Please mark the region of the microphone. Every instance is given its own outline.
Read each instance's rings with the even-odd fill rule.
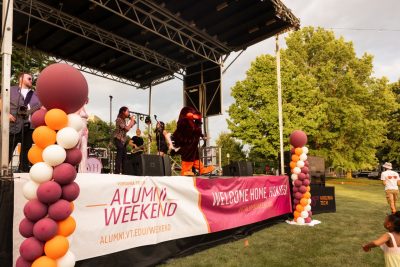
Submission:
[[[154,115],[154,119],[158,122],[157,117],[157,115]]]

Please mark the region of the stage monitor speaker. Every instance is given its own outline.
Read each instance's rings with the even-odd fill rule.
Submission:
[[[172,176],[172,170],[171,161],[169,157],[169,156],[166,155],[162,157],[163,159],[164,175],[165,176]]]
[[[233,162],[230,164],[226,166],[223,166],[223,176],[253,176],[253,167],[252,162],[248,161],[239,161],[237,162]]]
[[[124,168],[124,174],[130,175],[141,176],[171,176],[172,174],[171,168],[171,164],[170,160],[168,156],[162,157],[164,156],[143,154],[134,157],[130,157],[125,161]]]
[[[203,116],[207,117],[215,115],[222,115],[222,101],[221,78],[221,66],[210,61],[206,61],[190,66],[186,68],[186,74],[184,77],[184,105],[192,107],[201,112],[202,103],[204,105],[205,109]]]

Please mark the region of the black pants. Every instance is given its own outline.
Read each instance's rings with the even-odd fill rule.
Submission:
[[[16,134],[10,134],[9,137],[9,161],[12,161],[12,156],[15,149],[18,143],[21,143],[21,149],[19,161],[19,171],[24,172],[29,172],[31,166],[28,159],[28,153],[29,149],[32,147],[33,142],[32,137],[33,129],[30,129],[29,125],[25,126],[24,126],[22,131]]]
[[[117,150],[115,162],[115,168],[114,173],[117,174],[124,173],[123,167],[126,159],[127,150],[126,149],[125,142],[123,142],[120,140],[116,138],[114,138],[114,143],[116,147]]]

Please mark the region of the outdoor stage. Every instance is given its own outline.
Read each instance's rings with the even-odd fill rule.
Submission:
[[[76,256],[76,266],[126,266],[130,263],[141,266],[153,265],[169,258],[183,253],[188,249],[203,243],[217,242],[238,232],[243,234],[254,225],[265,224],[265,220],[292,212],[288,177],[283,176],[224,177],[211,179],[176,176],[166,177],[144,177],[106,174],[78,174],[76,181],[80,186],[81,190],[80,196],[74,203],[75,208],[72,214],[78,225],[73,235],[69,237],[70,249]],[[16,180],[2,181],[0,191],[0,217],[1,233],[10,233],[2,236],[0,246],[3,253],[0,259],[0,266],[11,266],[11,254],[16,261],[20,244],[23,239],[18,230],[19,223],[23,217],[23,208],[26,201],[22,193],[22,186],[28,178],[28,174],[15,174]]]

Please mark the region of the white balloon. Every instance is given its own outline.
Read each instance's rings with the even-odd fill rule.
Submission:
[[[71,267],[75,266],[75,263],[76,259],[74,254],[69,250],[68,250],[66,254],[62,257],[56,260],[57,264],[57,267]]]
[[[39,184],[34,182],[34,181],[29,180],[31,181],[26,182],[22,188],[24,197],[29,200],[36,199],[37,199],[37,189],[39,186]]]
[[[308,204],[310,205],[312,201],[310,200],[312,199],[308,199]]]
[[[304,218],[300,217],[298,217],[297,220],[297,224],[300,224],[301,225],[305,223],[305,222]]]
[[[297,161],[297,165],[296,163],[297,167],[301,168],[304,167],[304,161],[301,160]]]
[[[299,167],[295,167],[294,169],[293,167],[293,172],[294,174],[298,174],[301,173],[301,169]]]
[[[305,145],[303,148],[302,146],[302,151],[304,154],[308,154],[309,150]]]
[[[300,160],[303,161],[303,162],[307,160],[307,155],[304,153],[303,152],[300,156]]]
[[[66,126],[74,128],[75,130],[79,132],[83,127],[84,126],[83,123],[82,119],[78,114],[73,113],[69,114],[68,115],[68,125]]]
[[[79,134],[74,128],[70,127],[65,127],[57,132],[56,141],[57,139],[57,144],[66,149],[69,149],[74,147],[78,144],[79,140]]]
[[[303,218],[307,218],[309,214],[308,213],[307,211],[302,211],[301,214],[302,219]]]
[[[38,162],[31,167],[29,174],[30,174],[30,178],[35,182],[40,184],[51,180],[52,179],[53,169],[50,165],[45,162]],[[44,159],[44,151],[43,154],[42,152]]]
[[[59,145],[50,145],[43,150],[42,155],[43,159],[48,165],[52,166],[56,166],[64,162],[64,161],[66,157],[66,152],[64,148]]]
[[[298,179],[298,175],[293,173],[291,176],[292,181],[294,181]]]
[[[306,205],[304,209],[306,210],[304,211],[311,211],[311,206],[310,205]]]

